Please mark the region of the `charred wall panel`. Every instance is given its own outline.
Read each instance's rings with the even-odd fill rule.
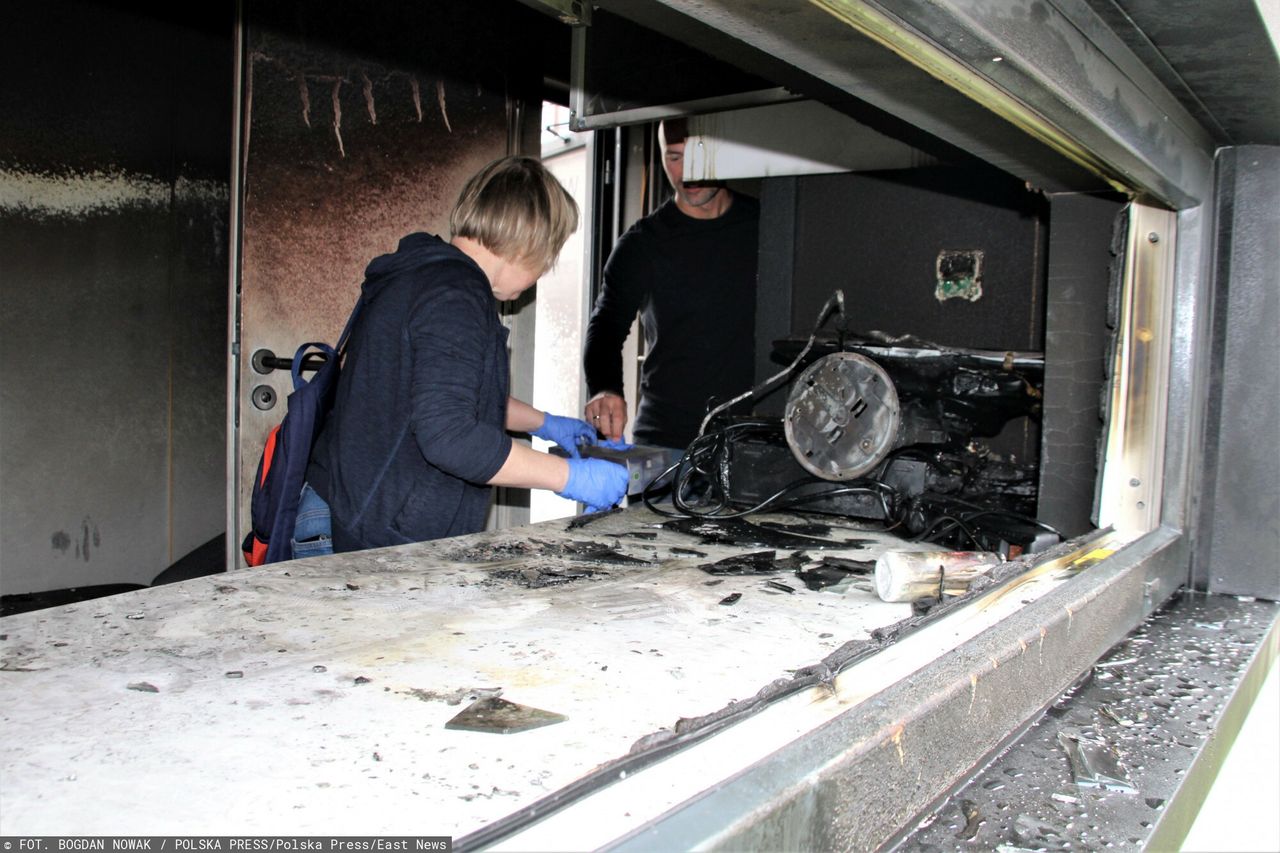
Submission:
[[[0,37],[0,109],[6,117],[0,136],[0,359],[4,376],[0,419],[0,593],[15,594],[84,586],[149,582],[170,564],[222,532],[224,527],[225,367],[228,191],[232,69],[230,8],[53,1],[9,7]]]
[[[821,306],[836,287],[844,288],[854,330],[878,330],[894,335],[910,334],[945,345],[1000,350],[1039,351],[1043,345],[1043,262],[1041,240],[1043,199],[1006,175],[941,168],[908,171],[808,177],[800,180],[797,206],[795,291],[791,329],[807,334]],[[954,252],[982,252],[981,292],[939,289],[939,255]]]
[[[484,164],[518,146],[512,135],[520,108],[535,122],[539,114],[544,38],[569,37],[567,28],[513,0],[371,7],[344,2],[251,2],[246,3],[247,53],[243,94],[248,118],[242,143],[245,147],[239,391],[240,526],[246,529],[248,488],[268,430],[281,419],[290,383],[286,372],[258,375],[247,357],[264,348],[289,357],[303,341],[335,341],[354,303],[367,263],[376,256],[394,250],[400,238],[418,230],[447,236],[447,214],[466,179]],[[254,408],[249,395],[260,384],[275,388],[277,404],[267,411]]]
[[[1102,396],[1108,374],[1106,360],[1111,332],[1107,325],[1108,292],[1113,264],[1121,262],[1112,252],[1113,233],[1122,202],[1114,198],[1077,194],[1052,195],[1046,326],[1043,434],[1039,498],[1039,518],[1070,537],[1091,529],[1102,423]]]

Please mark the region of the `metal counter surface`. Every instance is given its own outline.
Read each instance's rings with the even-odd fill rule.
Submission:
[[[795,515],[754,516],[753,523],[789,526],[802,539],[777,544],[726,544],[660,527],[664,519],[637,507],[571,530],[565,520],[447,540],[247,569],[0,619],[0,834],[467,834],[556,790],[628,752],[638,740],[755,695],[763,686],[911,614],[909,605],[880,602],[868,577],[817,591],[808,589],[786,568],[755,576],[713,575],[699,568],[722,559],[775,548],[779,561],[803,550],[810,565],[828,555],[869,562],[887,547],[924,548],[835,519],[827,530]],[[496,693],[509,701],[565,715],[567,721],[513,734],[450,730],[444,725],[475,698]],[[794,593],[768,585],[782,580]]]

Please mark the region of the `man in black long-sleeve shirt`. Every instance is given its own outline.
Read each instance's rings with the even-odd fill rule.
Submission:
[[[627,420],[620,350],[639,311],[647,345],[640,382],[640,399],[632,435],[637,443],[683,449],[693,440],[710,405],[721,403],[749,389],[753,383],[753,351],[759,217],[759,203],[718,183],[686,184],[682,181],[685,121],[666,121],[659,131],[664,169],[676,195],[626,232],[613,249],[604,271],[604,282],[587,329],[584,363],[590,399],[586,407],[586,418],[611,439],[621,439]]]

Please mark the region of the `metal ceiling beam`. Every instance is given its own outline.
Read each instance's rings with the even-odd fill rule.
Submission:
[[[1049,191],[1083,188],[1060,163],[1062,159],[1118,189],[1180,209],[1199,205],[1210,193],[1213,147],[1210,137],[1088,6],[1077,0],[810,0],[760,0],[748,4],[729,0],[654,0],[659,5],[734,39]],[[657,13],[619,2],[616,11],[637,20]]]

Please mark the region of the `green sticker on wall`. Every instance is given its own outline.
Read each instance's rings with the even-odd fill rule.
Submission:
[[[973,302],[981,298],[983,293],[983,250],[974,250],[944,250],[939,253],[936,264],[937,280],[935,295],[939,302],[958,297]]]

